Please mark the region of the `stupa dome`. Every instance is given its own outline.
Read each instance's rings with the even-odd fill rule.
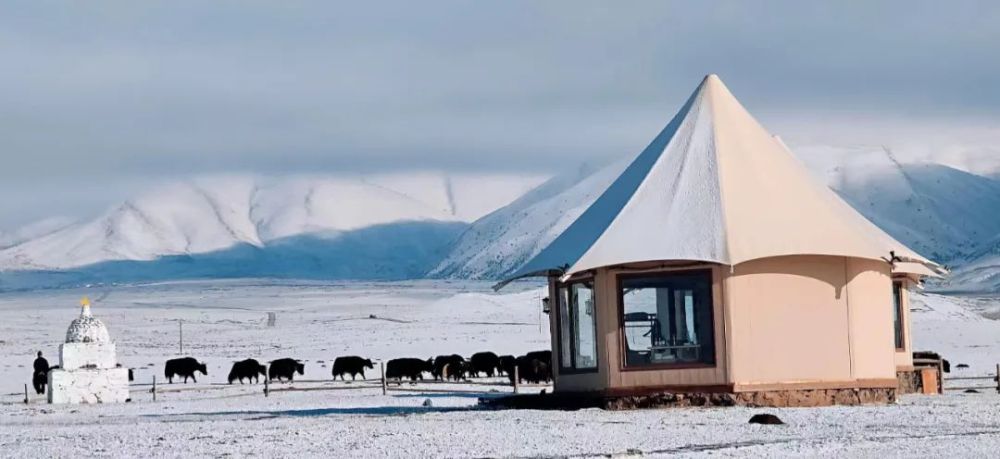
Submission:
[[[98,319],[92,316],[89,303],[86,299],[82,302],[82,308],[81,315],[76,319],[71,322],[66,334],[66,343],[107,343],[111,341],[109,333],[104,324]]]

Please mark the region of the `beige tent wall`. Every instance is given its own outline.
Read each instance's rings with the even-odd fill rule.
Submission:
[[[733,316],[733,377],[735,382],[743,384],[793,383],[815,381],[841,381],[850,379],[850,358],[848,338],[848,322],[844,258],[802,256],[771,258],[752,261],[737,266],[727,280],[728,299],[727,309]]]
[[[892,301],[892,286],[887,264],[879,261],[847,258],[847,297],[851,327],[851,349],[853,378],[862,380],[895,378],[895,361]]]
[[[622,359],[622,344],[620,336],[620,316],[617,279],[619,273],[635,274],[642,271],[614,269],[598,269],[602,290],[600,295],[603,306],[609,306],[602,308],[600,323],[606,325],[603,343],[607,352],[602,354],[607,363],[608,387],[614,391],[625,392],[657,387],[719,386],[728,384],[726,358],[725,318],[723,305],[722,276],[723,268],[717,265],[703,265],[694,267],[658,269],[654,272],[700,269],[711,269],[713,278],[713,313],[715,320],[715,338],[716,362],[713,367],[679,369],[651,370],[624,369]]]
[[[888,264],[879,261],[829,256],[787,256],[751,261],[733,268],[711,265],[650,269],[650,273],[676,270],[711,269],[713,273],[713,303],[715,319],[716,361],[715,367],[645,370],[623,369],[622,362],[617,274],[636,274],[638,265],[630,269],[600,268],[594,274],[596,295],[599,371],[592,373],[556,375],[556,391],[606,391],[626,393],[645,389],[703,387],[751,390],[774,386],[867,386],[894,383],[898,356],[893,347],[891,282]],[[550,321],[554,349],[558,350],[554,316]]]
[[[725,281],[727,296],[726,310],[731,320],[732,379],[739,386],[822,383],[836,384],[871,378],[893,378],[891,334],[891,303],[888,265],[834,256],[788,256],[757,260],[738,265]]]
[[[901,299],[902,319],[904,335],[904,346],[903,350],[897,350],[894,355],[896,369],[902,371],[913,370],[911,330],[910,293],[909,289],[913,287],[913,282],[904,276],[898,276],[894,280],[902,282]]]

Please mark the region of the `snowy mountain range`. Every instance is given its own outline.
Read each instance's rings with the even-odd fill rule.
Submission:
[[[935,288],[1000,292],[1000,181],[937,164],[899,164],[891,153],[880,148],[838,149],[805,149],[799,154],[815,174],[870,220],[913,249],[953,268],[955,272],[947,280],[934,284]],[[448,256],[432,271],[432,275],[494,279],[504,277],[540,251],[593,202],[627,164],[617,163],[591,173],[586,171],[553,179],[510,205],[475,222],[460,238]]]
[[[209,177],[165,184],[111,208],[96,219],[78,222],[55,218],[0,234],[0,290],[64,285],[197,278],[246,277],[285,277],[327,279],[398,279],[422,277],[496,279],[510,273],[541,250],[590,205],[628,164],[624,160],[602,167],[584,166],[546,180],[544,176],[408,173],[347,177],[302,177],[268,178],[244,176]],[[902,164],[881,148],[832,149],[821,147],[797,151],[811,169],[865,216],[910,247],[952,268],[954,274],[934,288],[1000,292],[1000,181],[937,164]]]
[[[267,178],[243,176],[220,176],[163,184],[138,197],[116,205],[97,218],[74,223],[62,219],[43,222],[0,236],[0,288],[29,285],[145,280],[197,277],[233,277],[264,276],[322,278],[396,278],[419,277],[441,257],[449,245],[472,221],[512,201],[545,179],[539,176],[468,174],[409,173],[346,177],[311,177]]]
[[[573,172],[553,178],[506,206],[476,221],[453,245],[447,257],[430,272],[429,276],[482,279],[495,279],[511,273],[540,251],[579,216],[614,180],[628,164],[626,160],[601,168],[595,168],[585,165]]]

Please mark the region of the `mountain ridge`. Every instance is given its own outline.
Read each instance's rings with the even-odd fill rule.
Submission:
[[[50,227],[45,231],[21,231],[0,241],[7,241],[0,249],[0,271],[70,269],[106,261],[123,260],[149,261],[164,256],[197,254],[221,250],[239,244],[263,247],[272,241],[305,234],[329,236],[382,224],[411,221],[468,222],[515,199],[540,181],[539,177],[476,174],[456,180],[446,174],[410,174],[351,177],[300,177],[279,179],[244,176],[219,176],[162,184],[143,194],[112,207],[97,218]],[[458,186],[467,197],[457,200],[452,189]],[[464,192],[472,187],[488,189],[489,193]]]
[[[584,165],[543,181],[541,177],[436,174],[360,177],[306,177],[275,179],[244,177],[215,177],[168,184],[113,207],[98,218],[81,222],[53,219],[0,235],[0,288],[128,281],[201,277],[292,276],[320,279],[399,279],[406,278],[499,279],[512,272],[541,250],[591,204],[629,163],[624,160],[601,166]],[[880,149],[842,151],[842,157],[816,151],[801,156],[811,170],[868,219],[911,248],[954,269],[948,279],[928,283],[933,290],[1000,291],[1000,214],[990,209],[1000,209],[1000,180],[932,163],[897,163]]]

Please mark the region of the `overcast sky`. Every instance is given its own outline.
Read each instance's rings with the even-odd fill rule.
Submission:
[[[781,2],[704,2],[458,1],[396,2],[194,1],[53,2],[32,0],[3,2],[0,19],[0,228],[49,214],[91,212],[153,180],[221,172],[283,173],[428,168],[458,170],[554,171],[572,161],[597,161],[634,154],[662,127],[706,73],[717,73],[751,111],[792,145],[815,143],[879,143],[987,151],[1000,139],[1000,11],[995,2]]]

